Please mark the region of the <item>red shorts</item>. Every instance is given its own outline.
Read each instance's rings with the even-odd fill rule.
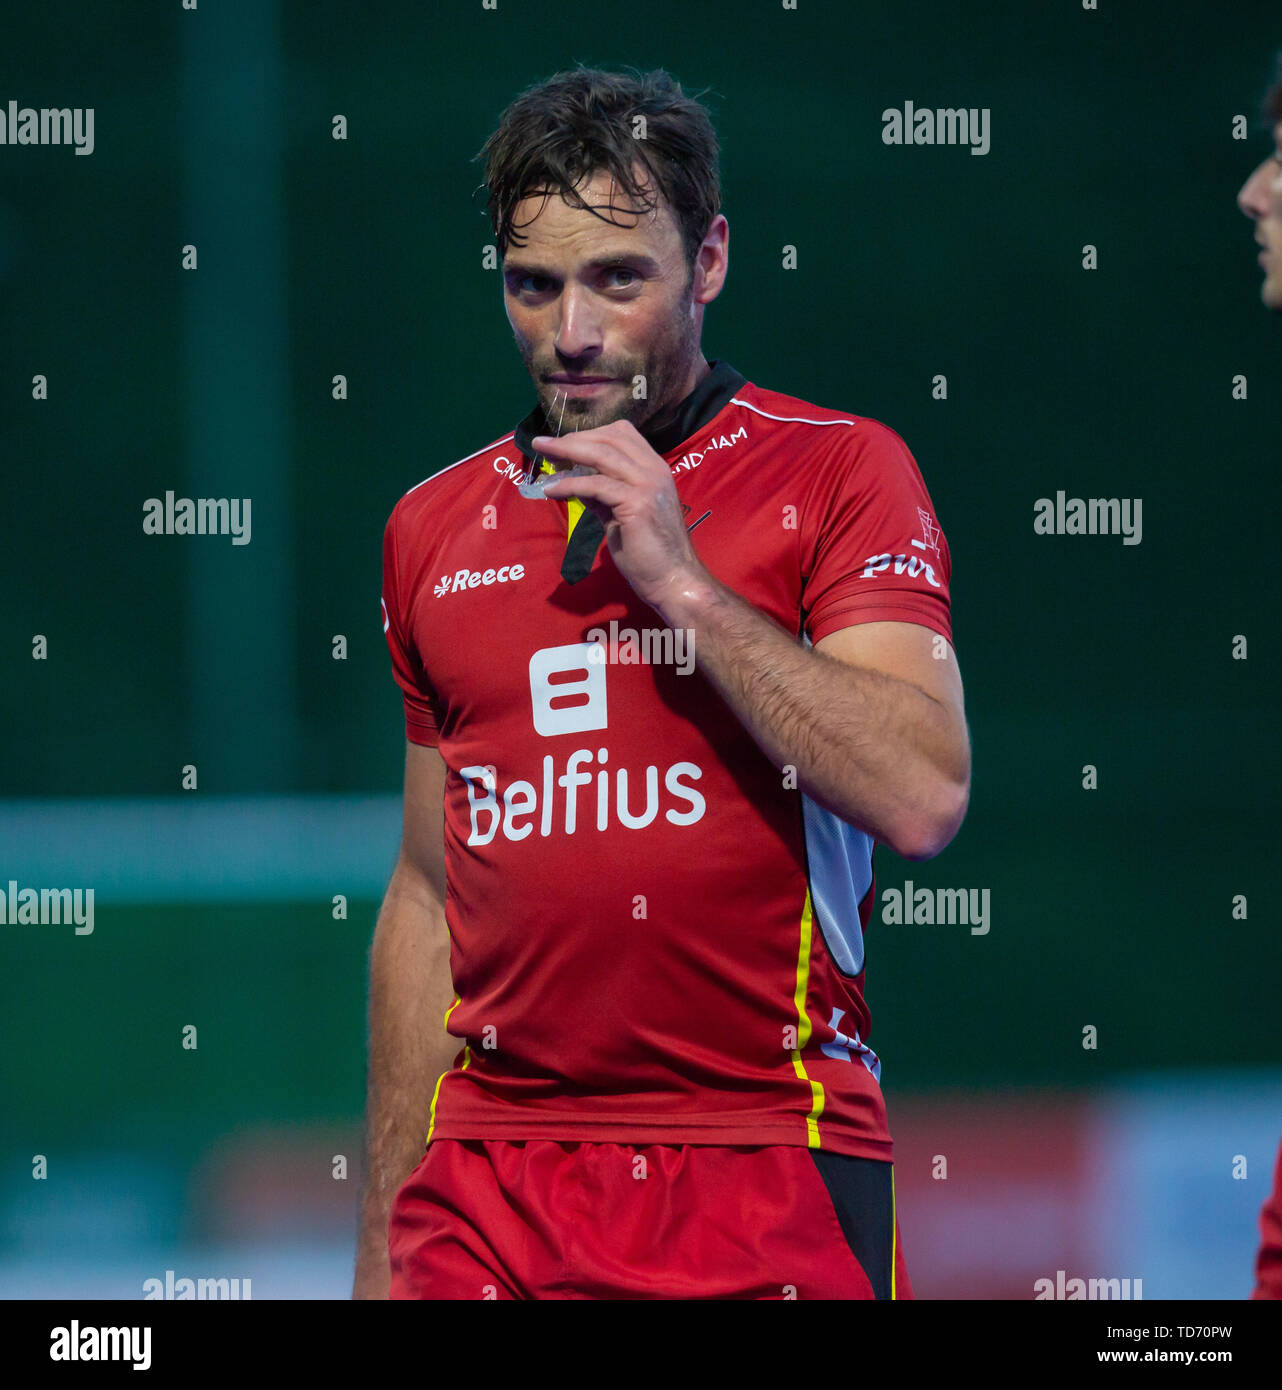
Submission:
[[[891,1164],[796,1146],[623,1145],[611,1143],[435,1139],[394,1199],[389,1220],[391,1299],[837,1299],[912,1298],[899,1238]]]

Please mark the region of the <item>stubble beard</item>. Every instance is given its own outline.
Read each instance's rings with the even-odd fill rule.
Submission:
[[[692,302],[687,298],[672,323],[673,331],[654,351],[648,365],[642,363],[633,371],[619,376],[609,389],[618,399],[608,402],[568,396],[557,383],[545,381],[533,368],[532,358],[521,350],[527,371],[537,384],[536,389],[550,433],[565,434],[597,428],[619,419],[629,419],[640,432],[647,422],[676,405],[684,394],[682,387],[699,350],[698,329],[691,312]],[[646,395],[640,399],[634,396],[637,376],[645,379]]]

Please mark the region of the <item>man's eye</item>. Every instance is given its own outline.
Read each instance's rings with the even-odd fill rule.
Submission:
[[[549,282],[547,278],[539,275],[526,275],[520,277],[516,283],[515,288],[518,293],[528,292],[537,294],[544,292]],[[528,282],[539,282],[532,285]]]
[[[631,277],[627,284],[629,284],[639,278],[634,270],[626,267],[613,267],[607,271],[608,278],[621,275]],[[626,284],[620,287],[627,287]]]

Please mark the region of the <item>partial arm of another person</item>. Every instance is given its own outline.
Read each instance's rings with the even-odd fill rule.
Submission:
[[[407,741],[402,842],[398,859],[380,910],[371,947],[366,1120],[359,1227],[353,1299],[387,1299],[390,1283],[388,1221],[394,1194],[423,1157],[433,1095],[439,1077],[450,1067],[461,1043],[443,1029],[444,1015],[454,998],[449,959],[449,935],[445,920],[444,813],[445,762],[438,749]]]

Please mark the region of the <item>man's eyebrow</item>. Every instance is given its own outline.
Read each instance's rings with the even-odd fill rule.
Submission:
[[[635,267],[642,272],[657,273],[661,267],[655,259],[642,252],[615,252],[595,257],[583,263],[584,269],[597,270],[620,266]],[[503,264],[503,275],[536,276],[552,279],[558,278],[555,271],[531,262],[508,259]]]

